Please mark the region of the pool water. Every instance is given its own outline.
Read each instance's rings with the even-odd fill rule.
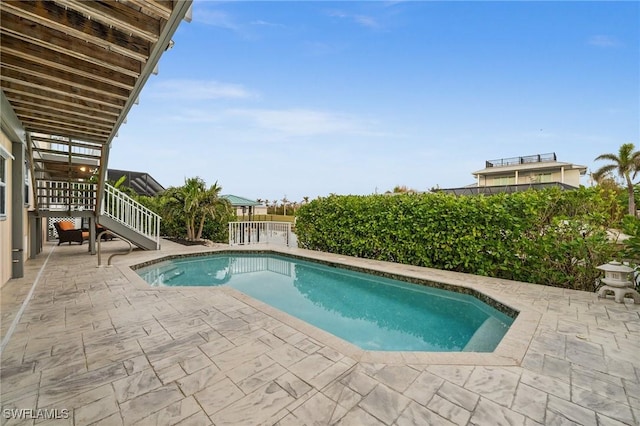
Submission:
[[[135,271],[152,286],[229,286],[358,346],[365,350],[455,352],[459,351],[492,352],[513,322],[512,318],[472,296],[386,278],[298,259],[268,254],[227,254],[167,260]]]

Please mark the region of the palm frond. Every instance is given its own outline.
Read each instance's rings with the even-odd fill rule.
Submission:
[[[594,172],[592,174],[593,178],[598,182],[599,181],[607,175],[609,174],[617,168],[617,165],[611,164],[603,166]]]
[[[604,160],[609,160],[618,163],[620,162],[620,158],[614,154],[608,153],[604,153],[606,154],[602,154],[595,158],[595,161]]]

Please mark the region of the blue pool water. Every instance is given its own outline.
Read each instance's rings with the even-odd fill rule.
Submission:
[[[462,351],[489,352],[493,351],[512,323],[513,319],[472,296],[404,282],[288,257],[262,254],[217,254],[212,256],[174,259],[137,269],[137,273],[153,286],[229,286],[367,350],[398,351]]]

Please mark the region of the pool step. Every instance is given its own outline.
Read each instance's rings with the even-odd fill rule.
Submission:
[[[476,331],[463,349],[464,352],[492,352],[498,345],[505,333],[505,324],[503,323],[493,316],[489,316],[485,321]]]

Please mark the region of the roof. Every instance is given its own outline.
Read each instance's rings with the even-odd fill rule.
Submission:
[[[232,206],[236,207],[249,206],[258,206],[262,205],[262,203],[242,197],[230,194],[226,194],[219,197],[226,199],[230,202]]]
[[[162,193],[165,189],[162,185],[155,180],[152,176],[147,173],[143,172],[130,171],[113,169],[108,169],[107,180],[116,181],[123,176],[126,176],[126,180],[122,184],[131,188],[139,195],[154,196]]]
[[[99,1],[68,0],[36,1],[3,0],[0,4],[1,65],[0,86],[2,90],[2,127],[13,139],[20,140],[28,146],[30,159],[37,179],[59,179],[68,182],[82,182],[98,173],[100,183],[104,182],[110,145],[149,77],[155,70],[162,53],[171,46],[171,38],[191,6],[192,1],[143,0]]]

